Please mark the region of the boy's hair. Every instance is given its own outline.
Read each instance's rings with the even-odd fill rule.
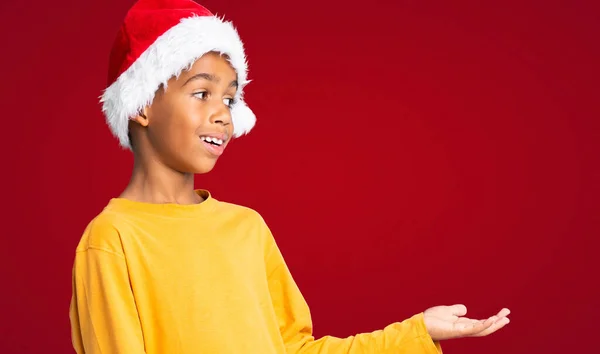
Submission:
[[[243,88],[249,82],[247,78],[248,67],[242,41],[233,25],[213,15],[209,10],[190,0],[138,0],[128,12],[115,40],[110,56],[108,86],[101,97],[102,109],[112,133],[123,148],[131,149],[131,141],[128,126],[129,120],[145,106],[151,104],[157,89],[162,85],[166,88],[168,80],[179,75],[182,71],[192,66],[194,62],[208,52],[217,52],[227,55],[228,60],[237,73],[238,87],[231,115],[234,127],[234,137],[238,137],[249,132],[255,124],[257,118],[243,100]]]

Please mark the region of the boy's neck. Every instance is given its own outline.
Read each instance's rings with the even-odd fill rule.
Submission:
[[[194,185],[194,174],[188,173],[182,173],[169,168],[155,160],[153,163],[143,163],[135,162],[130,181],[120,197],[123,198],[141,202],[160,204],[170,203],[181,204],[196,204],[202,202],[203,198],[195,192]]]

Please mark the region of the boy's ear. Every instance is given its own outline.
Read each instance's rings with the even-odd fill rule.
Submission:
[[[131,120],[139,124],[144,127],[148,126],[148,107],[146,106],[136,115],[131,118]]]

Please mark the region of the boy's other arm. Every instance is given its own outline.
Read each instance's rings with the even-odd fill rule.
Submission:
[[[117,252],[108,249],[90,247],[77,252],[73,269],[73,292],[70,309],[70,315],[72,334],[72,341],[76,352],[80,354],[109,353],[126,353],[130,354],[145,353],[142,331],[132,291],[130,286],[128,273],[124,256]]]
[[[328,336],[318,339],[314,338],[312,332],[312,322],[309,308],[294,280],[274,240],[267,255],[267,263],[269,286],[274,306],[280,325],[280,330],[288,353],[340,353],[357,354],[361,353],[432,354],[438,354],[442,352],[439,342],[434,342],[430,336],[425,326],[423,314],[418,314],[402,322],[394,323],[380,330],[369,333],[364,333],[345,338],[339,338]]]

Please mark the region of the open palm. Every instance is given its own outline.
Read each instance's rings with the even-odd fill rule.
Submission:
[[[463,305],[455,305],[451,306],[438,306],[430,308],[424,312],[424,317],[425,325],[432,339],[436,341],[465,337],[480,337],[489,335],[497,331],[510,322],[507,316],[510,314],[510,310],[504,308],[497,314],[486,319],[477,320],[464,317],[467,312],[467,308]]]

